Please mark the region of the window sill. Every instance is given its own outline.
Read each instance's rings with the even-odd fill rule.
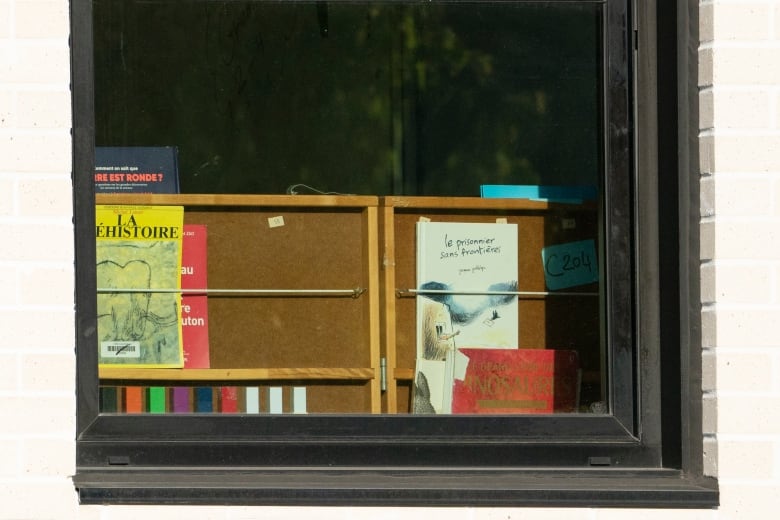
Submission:
[[[460,506],[607,507],[686,508],[717,508],[719,498],[717,482],[709,478],[692,478],[672,470],[551,470],[525,471],[509,469],[460,470],[449,468],[401,469],[334,468],[280,469],[239,468],[230,470],[184,469],[161,470],[125,468],[82,470],[73,478],[82,504],[202,504],[268,505]]]

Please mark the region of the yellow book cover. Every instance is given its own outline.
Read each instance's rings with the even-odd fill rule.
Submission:
[[[103,366],[116,366],[154,368],[183,368],[183,352],[181,334],[181,262],[183,227],[183,206],[170,206],[96,205],[96,220],[97,301],[99,364]]]

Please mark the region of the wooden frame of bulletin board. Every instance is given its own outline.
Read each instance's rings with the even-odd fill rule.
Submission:
[[[416,222],[422,217],[435,221],[494,222],[499,219],[518,224],[519,282],[519,323],[521,348],[573,348],[579,350],[586,381],[591,378],[599,387],[604,374],[597,284],[579,287],[561,296],[547,293],[541,259],[541,248],[563,242],[599,238],[596,206],[552,203],[518,199],[296,195],[142,195],[98,194],[97,204],[180,205],[185,207],[185,223],[206,224],[208,232],[209,335],[211,369],[159,369],[100,367],[101,384],[159,384],[192,385],[217,384],[306,386],[309,413],[409,413],[415,357]]]
[[[310,412],[380,412],[379,277],[377,242],[377,197],[367,196],[166,195],[110,195],[96,195],[97,204],[182,205],[185,209],[185,223],[207,225],[209,344],[211,369],[135,369],[100,367],[100,382],[113,384],[169,381],[178,384],[234,383],[238,384],[308,386],[307,407]]]
[[[549,292],[546,287],[541,252],[545,246],[590,239],[598,240],[597,210],[594,204],[561,204],[523,199],[448,198],[432,197],[384,197],[381,209],[381,238],[383,250],[383,344],[388,368],[385,407],[389,413],[404,413],[410,411],[416,349],[416,297],[410,289],[416,288],[416,222],[422,218],[443,222],[495,222],[499,219],[518,224],[518,297],[519,348],[567,348],[579,350],[585,380],[603,389],[601,382],[604,372],[600,329],[598,284],[594,283],[556,294]]]

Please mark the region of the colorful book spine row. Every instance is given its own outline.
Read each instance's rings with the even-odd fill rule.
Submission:
[[[125,386],[100,386],[100,413],[138,414],[195,413],[221,413],[225,414],[238,413],[249,414],[272,413],[290,413],[297,414],[306,413],[306,387],[269,387],[213,386],[197,387]]]

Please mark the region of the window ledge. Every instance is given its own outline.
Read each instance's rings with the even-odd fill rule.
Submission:
[[[244,468],[214,470],[194,469],[108,469],[80,470],[73,479],[82,504],[205,504],[289,505],[470,506],[644,507],[661,508],[717,508],[719,497],[716,480],[707,478],[689,478],[677,471],[663,470],[564,470],[544,471],[451,469],[380,469],[350,468],[264,469]]]

